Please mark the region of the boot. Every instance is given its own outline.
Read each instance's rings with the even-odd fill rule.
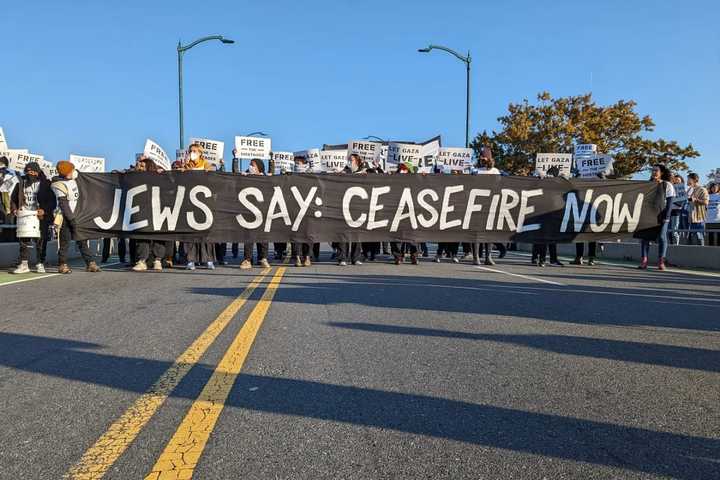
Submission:
[[[58,266],[58,273],[61,274],[68,274],[72,273],[72,271],[68,265],[69,264],[63,263]]]
[[[303,266],[308,267],[309,267],[312,265],[311,258],[309,255],[307,256],[306,256],[304,261]]]
[[[640,265],[636,268],[643,270],[647,270],[648,266],[648,259],[647,257],[643,257],[642,256]]]
[[[665,271],[666,269],[666,264],[665,257],[660,257],[658,264],[658,270],[661,271]]]
[[[418,257],[416,253],[412,254],[411,255],[411,264],[413,265],[417,265],[418,263]]]
[[[96,273],[101,272],[101,268],[97,265],[95,261],[91,261],[87,264],[86,271],[92,273]]]

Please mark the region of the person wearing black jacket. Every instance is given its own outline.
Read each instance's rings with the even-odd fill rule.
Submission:
[[[55,225],[59,228],[58,241],[59,246],[58,253],[58,273],[67,274],[72,272],[67,262],[67,255],[70,242],[75,236],[75,216],[74,211],[80,195],[76,180],[78,174],[72,163],[65,161],[60,161],[57,165],[58,176],[53,178],[51,188],[57,198],[57,205],[59,212],[55,218]],[[83,241],[76,241],[76,247],[80,252],[85,263],[87,272],[95,273],[101,271],[87,243]]]
[[[11,211],[16,216],[19,210],[36,211],[40,222],[40,237],[33,239],[29,238],[19,238],[19,266],[12,272],[18,274],[31,272],[28,266],[29,256],[29,249],[34,239],[36,245],[36,271],[44,274],[47,249],[47,243],[49,239],[50,216],[56,206],[55,197],[50,187],[50,183],[37,162],[29,162],[24,169],[24,175],[20,177],[19,182],[14,188],[11,197]]]

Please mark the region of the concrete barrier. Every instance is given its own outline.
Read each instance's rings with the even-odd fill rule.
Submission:
[[[668,260],[674,265],[686,268],[696,268],[714,270],[720,270],[720,247],[706,247],[690,245],[670,245],[668,251]],[[603,258],[611,260],[625,260],[640,263],[640,244],[628,242],[602,242],[603,248],[598,254],[598,258]],[[575,244],[558,244],[558,255],[571,257],[575,257]],[[649,260],[652,264],[657,262],[657,245],[653,243],[651,247]],[[532,247],[530,244],[518,244],[519,250],[530,252]]]
[[[8,269],[17,265],[19,260],[19,244],[16,242],[2,242],[0,245],[0,268],[4,269]],[[57,241],[53,240],[48,243],[46,265],[57,265],[58,259],[57,252],[58,248]],[[71,242],[71,244],[68,256],[70,260],[81,258],[81,256],[75,245],[75,242]],[[100,253],[101,242],[96,240],[90,240],[91,251]],[[30,262],[31,268],[35,263],[35,250],[33,246],[30,252]],[[99,254],[97,260],[99,263]]]

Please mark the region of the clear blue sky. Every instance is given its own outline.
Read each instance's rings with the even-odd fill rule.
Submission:
[[[123,168],[141,151],[146,137],[154,138],[173,156],[178,143],[176,44],[209,34],[222,34],[237,41],[234,46],[206,42],[185,55],[185,136],[203,136],[231,143],[234,135],[262,129],[272,136],[274,150],[297,150],[372,135],[398,139],[421,140],[441,133],[445,146],[462,146],[464,139],[464,64],[443,52],[417,53],[417,48],[433,43],[473,53],[471,132],[494,128],[510,102],[530,98],[543,89],[558,97],[592,91],[600,103],[635,98],[640,113],[652,115],[657,124],[656,135],[694,145],[703,154],[690,165],[702,174],[720,165],[720,4],[715,1],[606,1],[600,2],[534,1],[483,2],[479,1],[271,1],[128,1],[120,2],[7,0],[2,6],[0,98],[0,122],[11,148],[27,148],[55,162],[71,153],[105,156],[112,168]]]

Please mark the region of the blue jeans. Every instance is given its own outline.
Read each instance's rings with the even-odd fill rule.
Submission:
[[[671,241],[673,245],[679,245],[680,241],[680,233],[677,231],[680,227],[680,222],[681,218],[680,214],[670,216],[670,230],[672,230],[669,240]]]
[[[663,222],[661,228],[660,232],[657,239],[658,247],[658,257],[663,257],[663,258],[667,256],[668,243],[667,239],[668,239],[669,222]],[[641,257],[648,257],[650,248],[650,241],[642,240],[641,243]]]
[[[689,229],[695,231],[689,234],[689,244],[695,244],[695,239],[697,239],[697,244],[701,246],[705,246],[704,237],[704,223],[700,222],[701,223],[690,223],[690,227]]]

